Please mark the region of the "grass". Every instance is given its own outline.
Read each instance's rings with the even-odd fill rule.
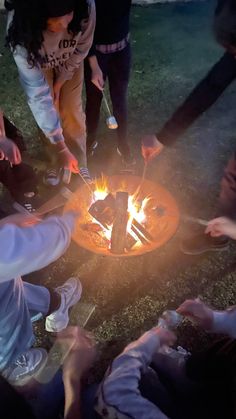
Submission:
[[[60,260],[46,269],[29,277],[32,282],[54,285],[60,283],[70,274],[79,274],[84,288],[83,301],[96,305],[96,314],[89,324],[104,349],[100,371],[102,372],[110,359],[127,342],[136,337],[144,330],[157,323],[158,315],[166,308],[174,308],[186,298],[200,296],[215,307],[223,308],[235,302],[236,293],[235,276],[235,262],[236,250],[233,244],[227,252],[216,254],[207,254],[200,257],[186,257],[179,252],[179,242],[182,237],[191,233],[191,226],[183,225],[173,240],[161,249],[137,259],[123,260],[116,258],[106,258],[91,254],[73,244]],[[133,7],[131,25],[132,31],[133,65],[129,91],[129,120],[130,140],[138,161],[137,170],[142,171],[139,141],[142,133],[156,131],[220,56],[223,52],[216,44],[211,33],[211,27],[214,5],[212,1],[158,5],[143,8]],[[169,150],[150,167],[148,175],[150,179],[163,183],[175,195],[181,211],[206,218],[211,216],[214,210],[223,169],[230,154],[234,149],[235,113],[235,86],[233,83],[217,104],[195,123],[179,143]],[[43,159],[44,155],[35,124],[28,108],[17,77],[17,72],[9,52],[4,49],[4,16],[0,14],[0,51],[3,55],[0,59],[0,104],[25,133],[29,152],[32,156]],[[108,166],[104,156],[108,148],[113,156],[115,147],[111,132],[107,133],[104,122],[101,117],[100,141],[101,147],[98,156],[91,165],[96,172],[105,167],[107,171],[113,172],[112,155]],[[179,332],[179,342],[191,349],[202,347],[208,340],[206,336],[185,322]],[[51,342],[40,324],[36,329],[38,342],[48,348]],[[77,319],[77,311],[73,319]]]

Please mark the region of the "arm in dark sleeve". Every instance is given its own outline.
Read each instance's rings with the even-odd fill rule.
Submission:
[[[212,68],[205,78],[197,85],[184,102],[174,113],[159,132],[156,135],[159,141],[164,145],[168,146],[175,142],[195,121],[203,113],[212,106],[223,92],[236,77],[236,60],[234,56],[226,52],[222,57]]]

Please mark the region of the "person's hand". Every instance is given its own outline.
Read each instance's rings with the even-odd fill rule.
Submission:
[[[62,344],[63,350],[66,350],[67,354],[63,364],[63,379],[73,381],[79,381],[91,367],[95,359],[96,355],[95,341],[89,333],[79,327],[74,326],[70,326],[58,334],[58,342]]]
[[[195,322],[200,326],[207,330],[210,330],[213,324],[213,310],[211,309],[204,303],[199,299],[198,298],[194,300],[188,300],[184,301],[176,311],[183,316],[189,318],[190,320]]]
[[[64,83],[64,81],[61,81],[57,79],[55,79],[53,86],[53,90],[54,98],[53,96],[54,102],[54,104],[57,111],[59,112],[59,107],[60,95],[61,89]]]
[[[69,149],[65,146],[63,150],[59,152],[59,158],[61,166],[67,168],[73,173],[79,173],[79,170],[78,161],[75,156],[71,153]]]
[[[16,165],[20,164],[22,160],[20,151],[16,144],[11,140],[6,137],[0,137],[0,145],[1,155],[4,155],[4,158],[10,162],[12,164]]]
[[[157,335],[159,338],[161,346],[164,345],[171,346],[175,343],[176,339],[176,338],[175,334],[171,331],[165,328],[159,327],[160,326],[153,328],[152,331],[154,331]]]
[[[205,232],[207,235],[208,233],[213,237],[218,237],[224,235],[225,235],[235,240],[236,240],[236,222],[229,219],[225,217],[219,217],[209,221],[209,222]]]
[[[36,215],[31,215],[29,212],[29,215],[25,214],[18,213],[11,215],[4,218],[0,220],[0,227],[2,227],[6,225],[7,224],[13,224],[19,227],[29,227],[34,225],[40,222],[41,220],[39,216],[40,215],[34,214]]]
[[[158,140],[156,136],[153,134],[151,135],[147,135],[142,138],[142,155],[146,163],[150,162],[155,157],[161,153],[164,147]]]
[[[91,80],[94,85],[100,90],[102,91],[104,87],[104,82],[103,73],[98,64],[92,71],[92,75]]]

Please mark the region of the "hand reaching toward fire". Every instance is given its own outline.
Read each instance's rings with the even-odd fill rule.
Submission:
[[[142,155],[146,163],[150,162],[155,157],[159,155],[162,151],[164,147],[158,140],[157,137],[153,134],[151,135],[147,135],[142,138]]]
[[[207,235],[209,232],[212,237],[218,237],[224,235],[228,236],[234,240],[236,240],[236,223],[228,218],[224,217],[219,217],[209,221],[209,222],[205,232]]]

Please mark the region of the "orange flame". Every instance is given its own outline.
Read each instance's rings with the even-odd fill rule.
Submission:
[[[131,228],[134,217],[139,223],[143,224],[146,218],[145,212],[147,208],[147,205],[151,198],[146,196],[141,203],[137,201],[136,193],[129,196],[128,201],[128,210],[129,218],[127,226],[127,232],[131,234],[135,238],[136,242],[135,247],[143,245]],[[98,200],[104,200],[109,193],[108,183],[108,179],[103,175],[95,181],[94,194],[94,202]],[[102,225],[103,229],[103,233],[106,238],[111,242],[112,226],[108,226],[106,230]],[[119,190],[127,190],[125,183],[119,187]]]

